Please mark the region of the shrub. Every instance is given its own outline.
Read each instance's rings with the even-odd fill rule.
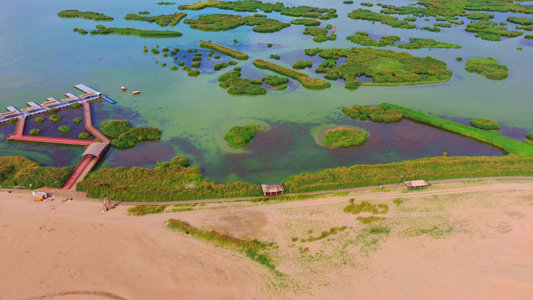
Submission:
[[[533,140],[533,132],[530,132],[526,133],[526,138],[532,140]]]
[[[33,129],[29,131],[30,135],[35,136],[39,136],[41,134],[41,130],[39,129]]]
[[[90,138],[88,137],[90,137],[88,133],[83,132],[79,134],[78,137],[79,139],[86,140]]]
[[[235,61],[232,60],[227,63],[230,65],[237,65],[238,63],[239,62]]]
[[[191,66],[195,68],[199,68],[201,65],[201,63],[197,61],[193,62]]]
[[[457,56],[456,61],[461,62],[462,61],[462,57],[458,57]]]
[[[365,224],[369,224],[380,221],[384,219],[383,217],[369,216],[367,217],[357,217],[357,220],[361,222],[359,223]]]
[[[272,59],[279,60],[280,58],[280,56],[275,54],[271,54],[270,57]]]
[[[178,67],[176,66],[172,66],[170,69],[173,71],[177,71],[178,69]]]
[[[72,131],[72,129],[68,126],[61,126],[57,129],[61,132],[64,133],[68,133]]]
[[[160,67],[164,67],[162,68],[166,67],[166,63],[164,63],[160,65],[162,66]]]
[[[182,61],[181,61],[179,62],[178,63],[179,66],[183,66],[186,64]]]
[[[214,66],[214,70],[217,71],[223,68],[229,67],[228,66],[228,64],[224,62],[220,62],[222,63],[216,63]]]
[[[128,213],[129,215],[138,216],[143,216],[149,214],[157,214],[162,213],[166,209],[167,205],[149,205],[151,206],[143,205],[137,205],[139,206],[132,207],[128,209]]]
[[[483,119],[472,119],[471,121],[471,125],[477,128],[478,128],[486,130],[497,130],[501,128],[501,126],[495,121],[491,119],[485,118],[481,118]]]
[[[52,108],[48,110],[48,113],[53,114],[58,114],[59,110],[56,108]]]
[[[255,137],[255,133],[260,131],[264,131],[266,127],[259,125],[247,125],[243,126],[235,126],[231,128],[229,132],[225,135],[224,139],[228,142],[231,147],[236,148],[243,148]]]
[[[45,121],[43,117],[37,117],[35,120],[36,123],[43,123]]]
[[[80,118],[74,118],[73,121],[75,124],[80,124],[82,121],[82,119]]]
[[[82,105],[81,104],[76,102],[75,104],[74,102],[71,106],[72,108],[77,109],[81,108]]]
[[[362,202],[358,204],[354,204],[354,203],[351,199],[349,204],[342,210],[346,213],[358,214],[362,212],[368,212],[374,214],[387,214],[389,209],[387,205],[383,204],[375,205],[377,204],[372,204],[366,201],[362,201]]]
[[[50,121],[56,123],[61,121],[62,117],[58,115],[53,115],[49,117]]]

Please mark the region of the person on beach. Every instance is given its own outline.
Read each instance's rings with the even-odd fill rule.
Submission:
[[[112,204],[109,198],[107,196],[105,199],[104,197],[103,204],[103,208],[102,212],[106,212],[112,209]]]

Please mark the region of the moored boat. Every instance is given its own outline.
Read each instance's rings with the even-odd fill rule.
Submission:
[[[128,90],[124,87],[121,87],[121,89],[124,93],[125,92]]]
[[[138,91],[135,91],[134,90],[133,95],[137,95],[142,94]]]

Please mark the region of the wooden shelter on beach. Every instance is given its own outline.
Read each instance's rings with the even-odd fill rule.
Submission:
[[[282,195],[284,191],[283,185],[279,183],[275,183],[273,184],[262,184],[262,189],[265,196],[271,196]]]
[[[424,188],[430,185],[430,184],[428,181],[424,180],[416,180],[414,181],[406,181],[404,182],[407,188],[410,189],[415,189]]]

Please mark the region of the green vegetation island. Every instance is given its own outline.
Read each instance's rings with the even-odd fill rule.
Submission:
[[[106,27],[102,25],[97,25],[97,29],[90,31],[91,35],[106,35],[110,34],[125,35],[130,35],[147,38],[168,38],[181,37],[183,34],[179,32],[167,30],[163,31],[151,30],[143,30],[132,28],[118,28]],[[78,33],[85,34],[79,30],[78,30]]]
[[[486,58],[479,58],[474,58],[469,60],[465,62],[465,70],[469,72],[476,73],[486,77],[486,78],[494,80],[502,80],[508,78],[508,66],[500,65],[496,59],[490,57]]]
[[[320,140],[322,145],[326,147],[335,148],[357,146],[361,145],[365,143],[367,139],[367,132],[365,131],[347,127],[334,127],[326,130]]]
[[[309,35],[313,36],[313,41],[319,43],[325,42],[330,40],[335,42],[336,38],[336,34],[334,33],[328,36],[328,33],[331,29],[332,27],[329,23],[326,28],[305,28],[305,29],[303,33],[305,35]]]
[[[282,15],[294,17],[309,18],[324,20],[327,20],[337,18],[336,10],[331,8],[323,8],[304,6],[285,7],[283,3],[279,2],[275,3],[264,3],[260,1],[247,0],[245,1],[205,1],[196,3],[189,5],[181,5],[177,8],[181,10],[201,10],[207,7],[217,8],[223,10],[232,10],[236,12],[251,12],[256,13],[260,10],[266,13],[270,13],[274,11],[278,12]]]
[[[128,14],[125,16],[125,20],[146,21],[150,23],[154,22],[158,25],[162,27],[172,26],[176,26],[183,18],[187,16],[187,14],[185,13],[180,13],[178,12],[171,15],[164,15],[152,16],[148,17],[146,16],[142,16],[132,13]]]
[[[161,136],[161,130],[153,127],[138,127],[132,128],[132,124],[125,120],[112,120],[110,121],[101,123],[101,127],[100,131],[105,135],[112,140],[111,143],[115,148],[122,149],[126,149],[134,147],[137,142],[154,141],[159,140]]]
[[[385,25],[392,26],[390,27],[396,28],[411,29],[416,28],[416,24],[411,24],[406,21],[402,21],[398,20],[398,18],[374,12],[364,9],[357,9],[348,14],[348,17],[357,20],[366,20],[375,22],[379,22]]]
[[[410,49],[433,48],[453,48],[457,49],[462,47],[456,44],[439,42],[432,39],[416,38],[410,38],[409,43],[403,44],[395,44],[402,39],[398,36],[390,36],[384,35],[378,40],[370,37],[368,32],[361,31],[353,35],[347,36],[347,40],[349,40],[357,44],[364,46],[372,46],[377,47],[394,46],[403,49]]]
[[[284,23],[277,20],[261,17],[250,16],[242,17],[238,15],[226,14],[215,14],[211,15],[201,15],[196,19],[185,19],[184,23],[189,25],[194,29],[205,31],[227,31],[244,25],[253,26],[252,31],[260,33],[270,33],[279,31],[292,25],[289,23]]]
[[[497,121],[490,119],[486,118],[482,118],[480,119],[472,119],[471,121],[471,125],[477,128],[483,129],[486,130],[499,130],[501,127],[498,123]]]
[[[107,16],[101,13],[86,11],[85,12],[76,10],[65,10],[58,13],[58,16],[62,18],[81,18],[90,20],[101,21],[113,21],[114,19],[113,17]]]
[[[317,54],[322,58],[327,59],[316,70],[317,73],[325,73],[325,77],[332,80],[343,78],[346,82],[345,87],[349,89],[356,89],[359,85],[380,86],[411,85],[440,83],[449,81],[452,74],[451,70],[446,69],[446,63],[432,57],[416,57],[404,52],[399,53],[391,50],[387,50],[367,48],[343,48],[324,49],[305,49],[306,56],[314,56]],[[371,77],[374,81],[360,82],[356,79],[361,76]],[[335,64],[340,57],[345,57],[347,62],[339,66]]]
[[[249,95],[247,96],[263,95],[267,93],[266,89],[262,85],[262,80],[253,80],[246,78],[241,78],[241,72],[238,70],[234,70],[227,73],[223,74],[218,78],[219,86],[224,89],[227,89],[227,92],[232,95]]]
[[[210,42],[201,41],[200,43],[200,47],[202,48],[206,48],[214,50],[224,54],[240,60],[246,60],[248,59],[248,55],[244,53],[231,49],[227,47]]]
[[[295,71],[291,69],[280,66],[271,62],[259,59],[254,60],[254,64],[257,68],[262,69],[266,69],[277,73],[294,79],[300,82],[305,88],[317,90],[325,89],[330,87],[332,85],[328,82],[320,79],[314,79],[307,76],[306,74]]]
[[[239,149],[244,147],[254,138],[256,133],[267,129],[263,126],[259,125],[246,125],[244,126],[236,126],[232,127],[228,133],[226,134],[224,138],[228,143],[231,147]]]

